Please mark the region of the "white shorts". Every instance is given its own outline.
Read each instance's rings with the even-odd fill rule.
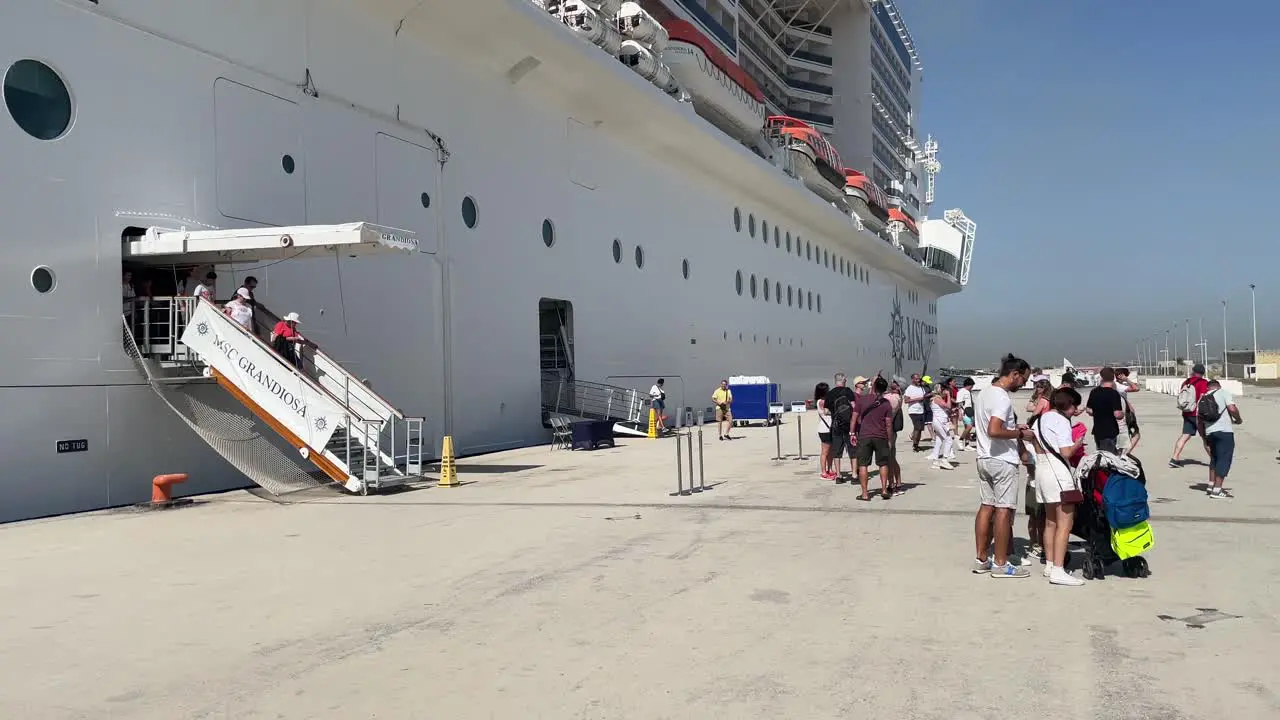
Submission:
[[[1051,455],[1043,454],[1037,456],[1037,473],[1035,485],[1035,492],[1037,501],[1043,504],[1056,504],[1061,502],[1061,492],[1078,488],[1073,474]]]

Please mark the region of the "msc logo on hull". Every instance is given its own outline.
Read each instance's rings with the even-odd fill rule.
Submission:
[[[937,328],[917,319],[907,317],[903,314],[899,295],[896,290],[890,317],[890,328],[889,335],[895,375],[902,375],[907,362],[921,362],[921,373],[927,372],[929,359],[936,342]]]

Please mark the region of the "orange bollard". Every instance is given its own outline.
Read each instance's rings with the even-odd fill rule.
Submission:
[[[154,476],[152,483],[152,494],[151,503],[155,504],[171,502],[172,497],[172,485],[184,482],[188,479],[188,475],[184,473],[176,473],[172,474],[165,474]]]

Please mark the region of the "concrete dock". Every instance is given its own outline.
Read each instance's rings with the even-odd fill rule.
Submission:
[[[1170,397],[1140,393],[1132,397],[1141,419],[1156,539],[1147,580],[1113,577],[1078,588],[1051,587],[1042,577],[1002,581],[970,573],[976,486],[971,452],[953,472],[930,470],[924,455],[902,454],[907,493],[889,501],[857,502],[857,489],[818,479],[815,459],[775,461],[775,430],[751,427],[727,443],[705,434],[707,493],[675,498],[675,441],[633,439],[593,453],[528,449],[461,461],[461,488],[424,487],[367,499],[322,492],[276,502],[242,491],[200,498],[194,506],[165,512],[106,512],[0,526],[0,668],[0,718],[342,718],[743,718],[1133,719],[1280,718],[1280,461],[1280,395],[1243,397],[1231,501],[1205,498],[1205,466],[1165,466],[1180,420]],[[802,429],[806,455],[818,451],[813,414]],[[796,426],[782,426],[783,452],[796,455]],[[1205,459],[1195,442],[1185,457]]]

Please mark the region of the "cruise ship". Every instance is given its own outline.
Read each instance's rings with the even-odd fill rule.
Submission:
[[[0,360],[5,488],[0,522],[145,502],[159,473],[186,473],[182,494],[258,485],[278,494],[329,483],[367,493],[419,478],[446,448],[468,455],[548,442],[549,415],[640,419],[645,387],[665,376],[670,406],[703,406],[719,378],[766,374],[795,400],[835,370],[925,371],[937,353],[937,302],[966,285],[977,226],[957,208],[931,218],[939,145],[917,133],[922,61],[904,19],[892,0],[466,0],[223,0],[198,4],[152,0],[8,0],[0,12],[0,151],[7,179],[1,199],[7,295]],[[294,312],[305,345],[280,344],[271,331]],[[249,320],[222,307],[255,277]]]

